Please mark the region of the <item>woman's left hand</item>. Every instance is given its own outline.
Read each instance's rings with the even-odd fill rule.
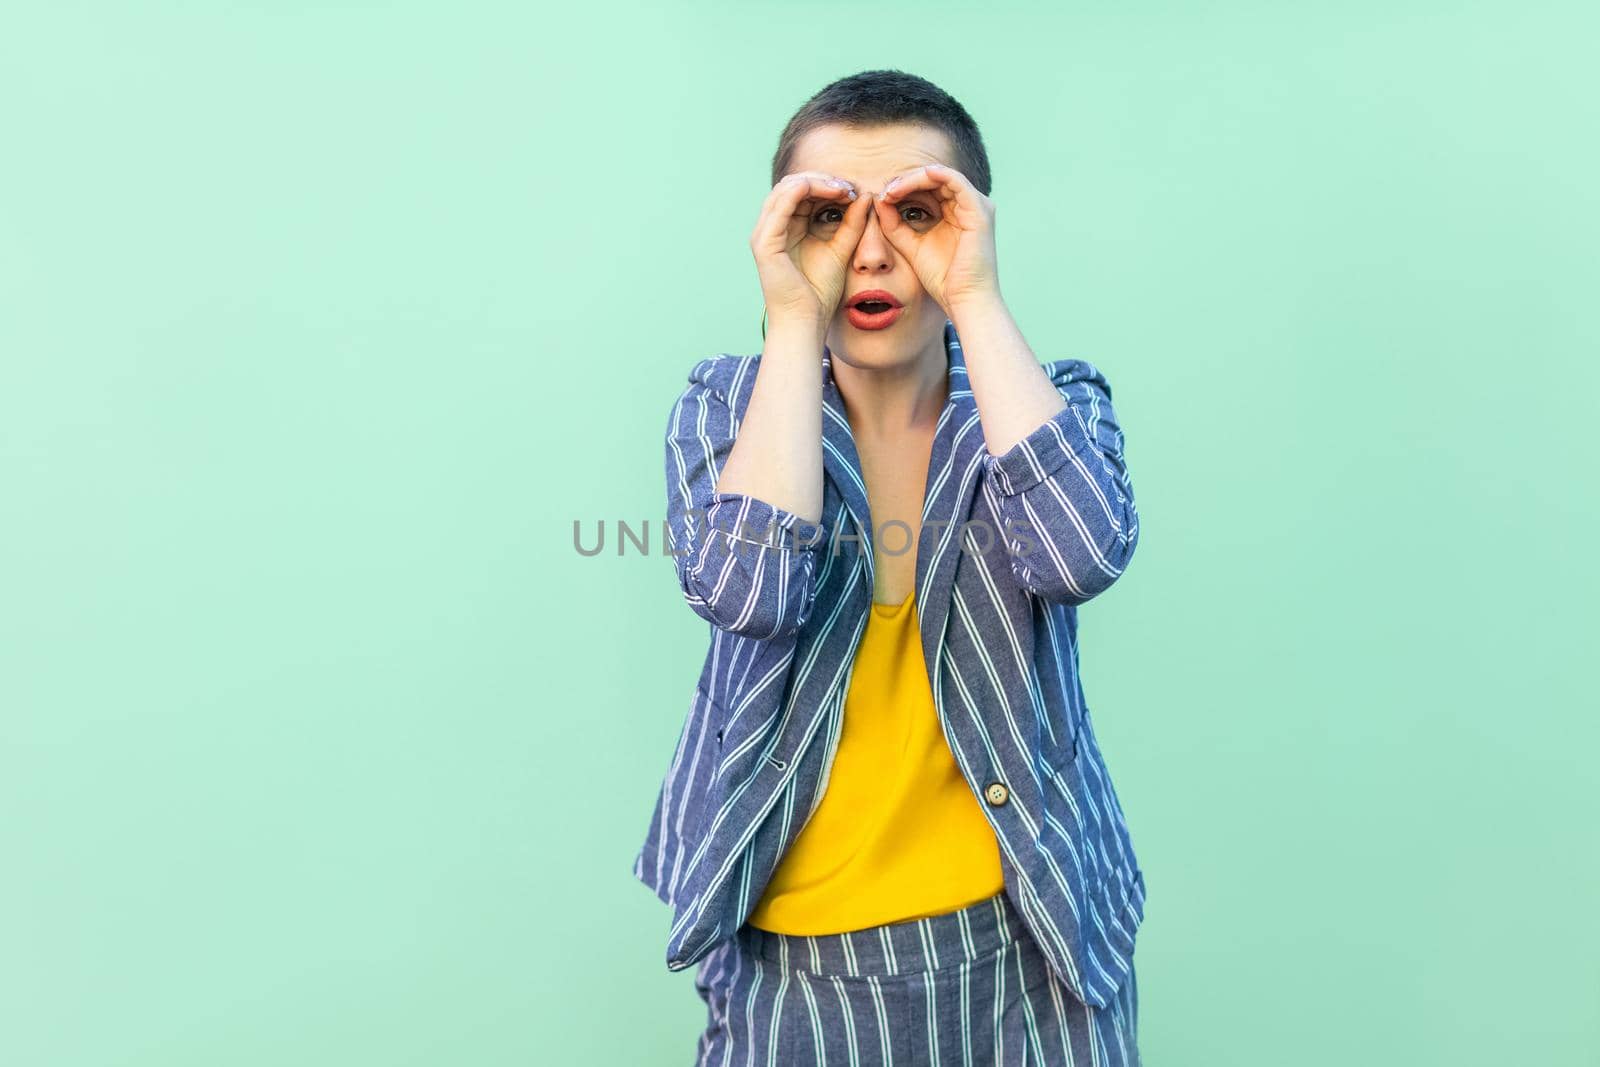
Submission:
[[[994,231],[995,205],[960,172],[943,164],[929,164],[893,177],[873,202],[873,209],[887,240],[912,266],[923,287],[949,316],[963,303],[999,297]],[[904,206],[930,201],[938,205],[939,217],[920,231],[916,224],[906,222],[899,213]],[[920,191],[931,193],[931,197],[915,195]]]

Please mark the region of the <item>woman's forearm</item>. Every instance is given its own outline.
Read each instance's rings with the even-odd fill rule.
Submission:
[[[716,491],[742,493],[791,511],[807,521],[820,522],[823,502],[821,359],[826,333],[825,324],[806,320],[773,320],[768,329],[756,380],[733,447],[717,480]]]
[[[1066,406],[1020,331],[1003,300],[997,294],[991,299],[952,309],[951,319],[960,339],[972,388],[990,456],[1002,455]]]

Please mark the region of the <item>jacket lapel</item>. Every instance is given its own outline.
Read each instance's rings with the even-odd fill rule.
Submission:
[[[952,584],[960,554],[961,526],[968,516],[986,448],[960,342],[952,323],[947,320],[943,328],[948,370],[948,396],[935,433],[925,485],[924,508],[917,548],[915,585],[921,641],[931,683],[937,684],[940,648],[950,610]],[[871,518],[860,461],[841,396],[832,375],[831,353],[825,346],[823,358],[823,458],[825,472],[834,483],[857,528],[870,592],[874,572]]]
[[[824,471],[837,488],[862,540],[858,543],[870,577],[874,571],[870,537],[871,529],[868,500],[858,452],[842,398],[833,377],[831,351],[824,345],[823,358],[823,387],[822,440]]]

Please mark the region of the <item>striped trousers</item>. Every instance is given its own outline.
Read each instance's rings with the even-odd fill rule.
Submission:
[[[1003,891],[992,898],[952,912],[839,934],[810,936],[775,934],[745,925],[700,961],[694,984],[708,1008],[708,1024],[699,1039],[697,1064],[703,1067],[937,1067],[1080,1065],[1087,1067],[1137,1067],[1137,988],[1131,973],[1112,1005],[1099,1010],[1080,1002],[1052,972]]]

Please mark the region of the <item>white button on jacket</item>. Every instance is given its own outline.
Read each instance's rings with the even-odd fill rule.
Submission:
[[[1144,881],[1095,737],[1078,673],[1077,606],[1107,589],[1124,570],[1138,542],[1137,514],[1108,382],[1093,364],[1068,358],[1043,365],[1068,405],[998,458],[987,451],[958,336],[947,320],[948,398],[936,428],[916,557],[915,599],[935,704],[955,756],[999,841],[1006,890],[1053,969],[1084,1002],[1105,1007],[1126,978],[1144,907]],[[817,801],[841,730],[843,704],[856,648],[869,615],[873,584],[872,528],[858,456],[826,349],[823,355],[824,508],[818,524],[752,496],[714,491],[754,385],[761,356],[718,355],[698,361],[671,413],[666,435],[667,515],[682,593],[692,609],[711,624],[710,646],[633,872],[675,911],[665,958],[673,971],[690,967],[742,924]]]

